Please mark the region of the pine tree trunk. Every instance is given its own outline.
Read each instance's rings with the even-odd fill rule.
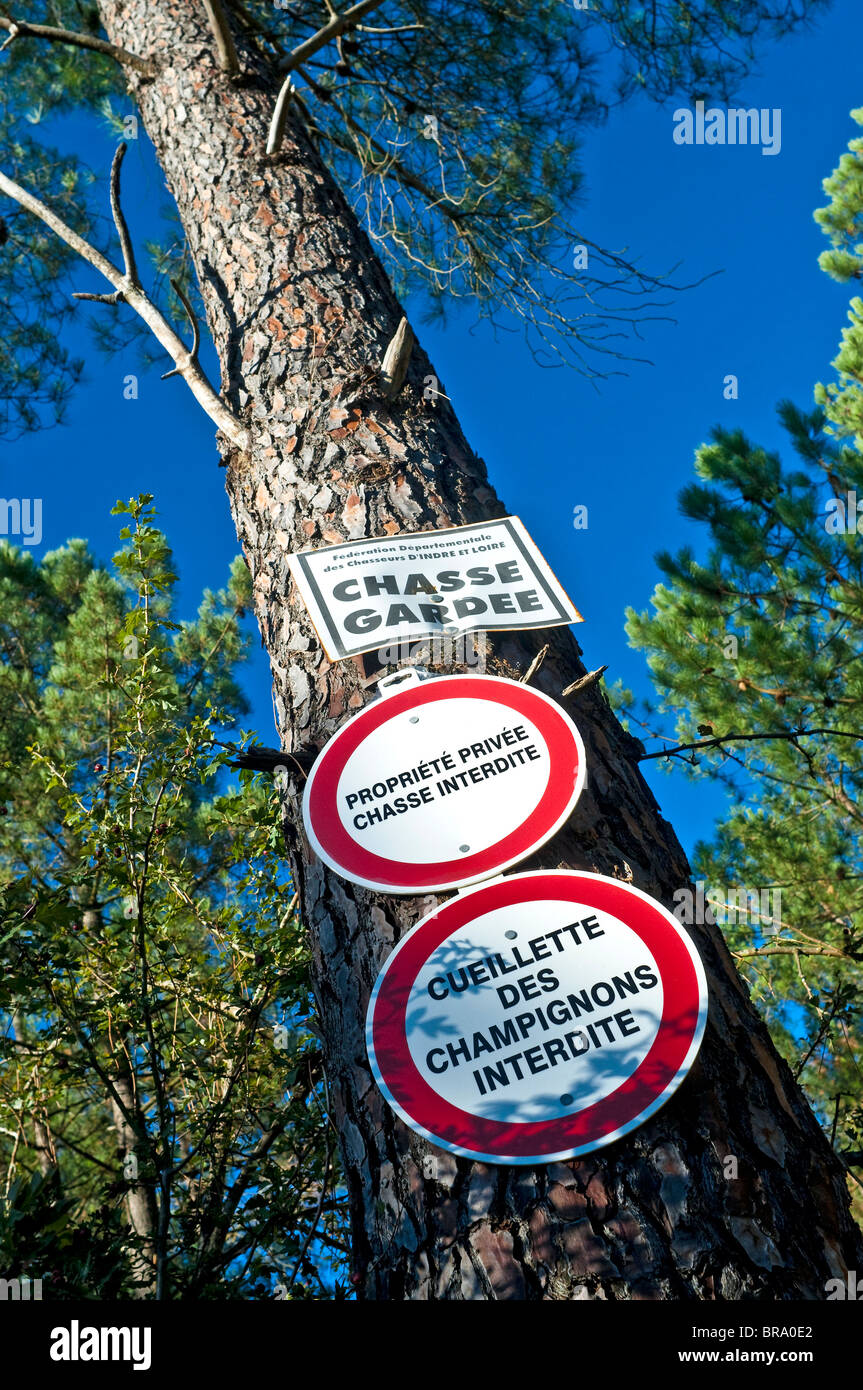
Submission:
[[[692,927],[711,984],[710,1018],[699,1061],[675,1097],[630,1137],[580,1161],[511,1169],[458,1160],[426,1144],[395,1117],[372,1082],[364,1041],[364,1011],[376,973],[396,941],[435,901],[382,897],[350,886],[323,867],[304,841],[297,784],[289,792],[285,837],[314,951],[315,983],[330,1091],[340,1133],[352,1211],[356,1286],[359,1296],[379,1299],[824,1298],[824,1283],[863,1257],[840,1166],[784,1062],[777,1055],[715,927]],[[153,81],[130,76],[131,90],[165,173],[191,246],[222,371],[222,392],[253,430],[246,455],[223,443],[229,498],[254,585],[257,616],[272,666],[276,708],[284,749],[317,749],[369,695],[361,660],[328,664],[292,587],[286,560],[291,550],[367,536],[475,522],[505,513],[446,400],[423,401],[423,380],[433,369],[417,345],[405,385],[393,404],[356,385],[365,368],[377,368],[403,313],[370,243],[292,111],[280,155],[263,153],[278,82],[250,52],[234,27],[243,75],[232,79],[219,71],[203,5],[165,0],[98,0],[109,39],[167,64]],[[567,700],[588,751],[589,783],[568,826],[528,865],[587,869],[629,880],[667,904],[690,877],[684,854],[637,769],[639,745],[621,730],[597,686]],[[489,669],[504,675],[522,671],[547,637],[552,647],[534,683],[554,698],[583,672],[578,647],[566,629],[494,639]]]

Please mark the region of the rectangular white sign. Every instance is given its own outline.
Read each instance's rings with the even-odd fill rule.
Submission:
[[[509,517],[467,526],[397,535],[391,538],[363,540],[290,555],[289,566],[328,658],[332,661],[377,649],[392,642],[443,632],[451,636],[479,630],[526,629],[583,621],[518,518]]]

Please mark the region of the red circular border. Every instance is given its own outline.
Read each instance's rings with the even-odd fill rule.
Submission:
[[[579,770],[579,749],[569,719],[548,698],[505,678],[469,675],[436,678],[377,701],[348,723],[323,751],[312,772],[307,804],[308,822],[323,851],[349,876],[393,887],[432,889],[483,877],[528,855],[546,836],[564,812],[572,797]],[[350,757],[362,741],[389,720],[409,710],[448,698],[482,699],[510,706],[514,712],[530,719],[544,739],[550,754],[550,774],[546,789],[531,815],[501,840],[475,855],[411,866],[376,854],[357,844],[334,813],[339,780]],[[571,748],[572,761],[554,746],[562,734]]]
[[[517,875],[453,899],[416,927],[385,965],[373,1003],[370,1030],[374,1062],[393,1100],[417,1125],[446,1144],[477,1153],[516,1157],[535,1156],[538,1148],[551,1154],[599,1143],[606,1136],[628,1126],[663,1093],[680,1070],[695,1037],[700,1014],[699,978],[685,938],[653,904],[614,881],[590,875],[545,873]],[[414,1063],[407,1044],[406,1009],[415,978],[431,953],[460,927],[477,916],[510,904],[555,897],[613,913],[641,937],[659,967],[664,992],[663,1013],[656,1039],[640,1065],[615,1091],[577,1114],[547,1121],[508,1123],[481,1117],[452,1105],[428,1085]]]

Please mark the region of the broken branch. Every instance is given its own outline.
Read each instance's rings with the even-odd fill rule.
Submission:
[[[233,76],[239,72],[240,66],[236,49],[227,19],[220,0],[203,0],[211,30],[215,39],[220,70]]]
[[[564,697],[581,691],[591,686],[596,683],[608,668],[607,663],[599,668],[593,670],[569,685],[561,692],[561,696]]]
[[[11,198],[27,211],[38,218],[68,245],[102,274],[114,288],[114,294],[105,296],[80,296],[111,303],[127,302],[148,326],[160,344],[170,356],[198,402],[218,427],[238,448],[246,449],[250,441],[247,429],[215,392],[197,362],[193,360],[182,341],[144,291],[35,196],[0,171],[0,192]]]
[[[528,683],[538,671],[543,663],[550,648],[549,644],[545,644],[536,655],[525,673],[521,678],[521,683]]]
[[[73,292],[71,297],[78,300],[102,303],[115,306],[124,300],[124,296],[122,291],[116,291],[110,294],[104,294],[85,292]]]
[[[295,90],[292,80],[289,75],[283,84],[279,92],[269,128],[266,149],[267,154],[277,153],[281,146],[284,132],[288,104]]]
[[[403,316],[385,352],[380,371],[380,378],[385,399],[393,400],[402,386],[407,372],[410,358],[415,341],[415,337],[408,323],[407,317]]]

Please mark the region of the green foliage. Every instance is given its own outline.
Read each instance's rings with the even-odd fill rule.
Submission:
[[[663,305],[650,297],[671,285],[591,241],[584,228],[578,149],[586,133],[612,105],[640,92],[660,101],[672,93],[727,96],[751,68],[755,37],[785,33],[821,6],[822,0],[741,5],[735,0],[666,1],[646,7],[628,0],[592,0],[589,9],[557,0],[418,0],[399,0],[363,21],[361,29],[318,52],[294,77],[295,103],[388,264],[398,288],[424,291],[432,313],[443,315],[454,297],[470,299],[491,322],[519,326],[539,362],[571,364],[592,376],[609,372],[598,354],[626,357],[615,345],[632,333],[643,314]],[[294,46],[327,23],[329,12],[322,0],[296,0],[274,13],[270,0],[230,5],[238,24],[255,32],[261,54],[278,65]],[[576,245],[589,249],[589,268],[573,269]]]
[[[80,377],[83,363],[63,349],[56,335],[71,312],[71,302],[59,302],[58,285],[69,271],[75,255],[48,228],[14,205],[7,206],[0,222],[0,295],[4,304],[3,331],[0,340],[0,432],[13,439],[45,422],[57,423],[62,419],[65,402]],[[65,217],[79,232],[87,232],[87,220],[79,209],[89,179],[75,161],[38,145],[26,134],[8,141],[4,169]],[[0,142],[5,130],[0,112]]]
[[[54,1176],[36,1173],[29,1177],[21,1176],[10,1182],[0,1209],[0,1265],[6,1278],[42,1279],[42,1297],[54,1301],[80,1298],[84,1288],[91,1299],[112,1299],[128,1294],[123,1224],[116,1209],[106,1205],[81,1216],[76,1199],[59,1193]]]
[[[99,112],[121,139],[124,127],[113,106],[129,106],[123,74],[117,64],[101,55],[57,43],[23,39],[13,41],[0,60],[0,167],[49,206],[108,257],[120,257],[115,234],[108,212],[107,170],[91,171],[76,154],[62,153],[38,137],[40,126],[75,111]],[[26,432],[64,422],[66,404],[81,376],[84,362],[61,346],[61,333],[71,314],[86,312],[70,298],[81,266],[76,255],[41,222],[4,197],[0,211],[0,303],[3,307],[0,337],[0,435],[13,440]],[[167,245],[146,244],[154,271],[155,291],[172,321],[182,329],[186,323],[185,311],[169,284],[172,276],[188,291],[193,277],[187,248],[172,202],[164,210]],[[69,0],[50,0],[16,6],[18,18],[100,37],[99,9]],[[107,315],[86,315],[98,344],[109,353],[134,341],[142,348],[147,365],[165,358],[133,314]]]
[[[858,137],[849,141],[848,152],[842,154],[836,170],[823,181],[823,189],[830,198],[830,204],[814,213],[815,220],[830,240],[832,249],[822,252],[819,258],[820,267],[842,284],[853,278],[860,278],[863,273],[863,224],[861,220],[863,205],[863,138]],[[863,108],[857,108],[849,114],[858,125],[863,126]]]
[[[724,102],[732,99],[756,61],[755,41],[783,37],[824,6],[812,6],[804,0],[757,0],[753,3],[736,0],[656,0],[643,4],[627,0],[590,0],[590,14],[596,12],[608,29],[610,39],[619,54],[620,70],[617,86],[622,97],[642,88],[660,100],[682,91],[693,100],[713,95]]]
[[[72,309],[66,279],[77,257],[51,231],[6,198],[0,208],[0,302],[4,306],[0,340],[0,432],[9,437],[62,420],[64,406],[80,375],[83,363],[60,347],[58,334]],[[108,93],[123,90],[122,76],[111,61],[92,53],[82,63],[80,51],[60,44],[16,40],[3,55],[0,82],[0,164],[7,175],[26,186],[83,235],[100,244],[104,235],[98,224],[99,209],[93,202],[93,176],[75,155],[62,154],[37,138],[38,127],[50,118],[99,101]],[[46,3],[28,3],[18,8],[18,18],[96,34],[100,30],[96,6],[83,6],[72,0],[50,0]]]
[[[725,934],[782,1049],[799,1075],[838,1148],[852,1165],[862,1162],[860,1050],[863,1019],[863,674],[863,547],[853,495],[863,500],[863,453],[856,419],[863,366],[860,337],[846,333],[836,386],[817,389],[822,405],[807,413],[785,401],[778,410],[792,453],[788,462],[750,442],[742,431],[717,428],[695,456],[699,481],[684,488],[679,502],[684,515],[706,526],[712,545],[703,559],[689,549],[656,557],[665,580],[653,593],[653,613],[627,613],[631,644],[646,652],[658,700],[636,718],[644,732],[674,721],[665,746],[700,745],[672,752],[667,761],[727,785],[734,802],[711,843],[697,846],[695,873],[715,888],[720,900],[739,886],[781,891],[781,920],[731,920]],[[856,171],[861,141],[826,185],[832,205],[816,216],[843,255],[859,253],[863,184]],[[626,691],[617,698],[635,716]],[[856,322],[863,307],[857,299],[851,306]],[[837,270],[829,252],[823,268]]]
[[[628,358],[625,340],[669,300],[655,297],[678,287],[591,240],[584,225],[578,151],[585,134],[614,104],[641,92],[660,101],[671,95],[728,97],[751,68],[756,39],[784,34],[821,8],[827,0],[659,0],[648,7],[629,0],[592,0],[589,9],[558,0],[391,0],[382,16],[372,11],[358,27],[320,50],[295,74],[293,105],[354,205],[400,288],[422,293],[430,314],[442,314],[453,299],[470,299],[487,319],[520,329],[540,362],[573,364],[591,376],[607,375],[606,359]],[[84,199],[89,175],[77,158],[38,147],[32,131],[48,118],[73,110],[99,113],[119,135],[127,99],[121,71],[103,55],[21,37],[0,57],[0,165],[73,221],[107,252],[115,243],[107,222],[106,169]],[[72,255],[5,199],[0,211],[10,237],[0,256],[0,301],[11,305],[0,353],[0,393],[7,434],[57,421],[82,365],[68,358],[44,325],[59,329],[68,311]],[[327,24],[332,9],[321,0],[292,0],[276,9],[271,0],[226,0],[231,24],[269,68],[274,85],[290,50]],[[162,244],[151,248],[156,270],[154,294],[177,323],[184,317],[168,282],[173,274],[187,287],[192,277],[186,237],[172,226]],[[19,18],[98,35],[98,9],[69,0],[33,0],[18,7]],[[143,335],[139,324],[122,312],[89,319],[108,352]],[[67,213],[75,191],[78,223]]]
[[[849,148],[830,177],[824,180],[823,186],[830,199],[828,206],[815,212],[815,218],[831,242],[831,249],[820,254],[819,264],[833,278],[843,283],[860,279],[863,274],[863,138],[858,137],[849,141]],[[860,386],[863,369],[863,301],[856,296],[850,303],[848,317],[850,326],[843,329],[841,350],[832,365],[838,374],[837,383],[816,386],[815,398],[824,408],[829,432],[840,439],[851,439],[858,454],[863,450],[863,391]],[[850,113],[857,125],[863,125],[863,108],[858,108]]]
[[[0,554],[0,844],[0,1011],[7,1021],[0,1047],[0,1170],[6,1178],[0,1234],[13,1266],[35,1278],[52,1269],[52,1289],[70,1297],[144,1295],[209,1298],[272,1296],[273,1279],[294,1297],[333,1297],[344,1242],[320,1055],[312,1027],[307,955],[283,862],[278,791],[246,772],[233,784],[225,773],[232,749],[218,738],[246,709],[234,672],[247,647],[240,623],[250,597],[249,574],[238,559],[223,590],[206,593],[195,622],[174,621],[172,555],[146,496],[114,509],[128,518],[111,570],[96,566],[82,541],[73,541],[41,561],[6,544]]]

